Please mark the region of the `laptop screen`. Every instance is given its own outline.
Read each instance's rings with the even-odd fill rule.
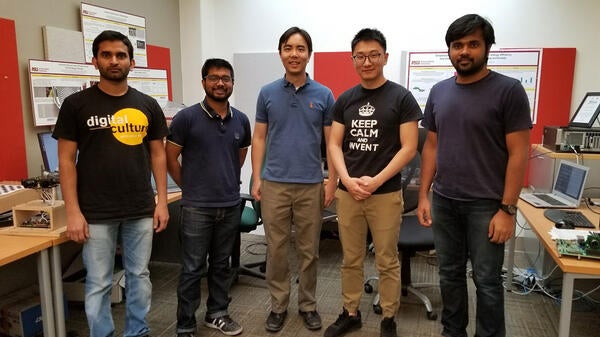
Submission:
[[[51,132],[41,132],[37,134],[45,171],[50,172],[54,172],[58,171],[58,149],[57,140],[53,138]]]
[[[578,201],[582,194],[588,169],[585,167],[581,166],[565,161],[561,161],[554,188],[554,192],[558,192]]]

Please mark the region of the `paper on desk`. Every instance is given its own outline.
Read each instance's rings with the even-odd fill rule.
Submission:
[[[563,240],[577,240],[579,235],[585,239],[589,235],[590,231],[591,230],[582,230],[568,229],[564,229],[552,228],[552,229],[549,233],[551,237],[552,240],[562,239]]]

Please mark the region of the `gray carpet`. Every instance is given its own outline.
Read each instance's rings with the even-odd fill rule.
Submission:
[[[322,336],[324,330],[312,331],[305,329],[297,312],[297,286],[293,285],[287,321],[282,331],[275,334],[265,332],[264,321],[269,311],[269,295],[263,280],[241,275],[231,289],[230,315],[244,327],[243,336],[280,336],[285,337]],[[525,296],[507,292],[505,298],[507,337],[543,337],[557,336],[559,303],[547,296],[536,292]],[[176,290],[179,268],[177,264],[153,262],[150,267],[153,284],[153,299],[149,320],[153,337],[174,336],[176,320],[175,316],[177,303]],[[318,309],[322,317],[324,327],[334,322],[341,310],[340,278],[341,248],[338,240],[326,239],[321,241],[318,287]],[[427,319],[424,307],[417,297],[411,294],[401,299],[401,305],[397,318],[399,336],[414,337],[439,337],[441,329],[440,319],[433,321]],[[600,337],[600,305],[583,300],[574,302],[574,307],[571,324],[571,337]],[[346,336],[378,336],[381,317],[373,312],[371,304],[373,294],[363,294],[361,305],[363,328]],[[434,258],[415,256],[412,261],[414,282],[436,283],[438,279]],[[89,336],[82,304],[70,303],[66,330],[83,337]],[[258,261],[264,252],[263,237],[249,234],[243,236],[242,262]],[[113,312],[118,336],[122,335],[124,311],[124,303],[113,305]],[[435,311],[440,315],[441,305],[438,287],[429,287],[422,290],[431,300]],[[475,287],[470,281],[470,315],[469,336],[474,336]],[[205,327],[199,324],[196,336],[224,336],[220,332]],[[365,267],[365,276],[374,275],[373,256],[367,256]],[[202,322],[205,311],[204,303],[197,314],[198,322]],[[203,281],[203,297],[207,286]],[[293,254],[291,260],[296,260]]]

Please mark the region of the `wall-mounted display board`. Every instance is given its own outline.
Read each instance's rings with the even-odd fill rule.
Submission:
[[[540,49],[501,49],[500,53],[512,53],[519,51],[539,53],[537,77],[533,77],[533,69],[529,66],[518,67],[514,72],[504,72],[511,68],[500,69],[499,59],[495,58],[490,68],[503,72],[509,76],[519,78],[526,88],[538,88],[535,94],[529,93],[530,97],[534,97],[536,102],[532,105],[535,121],[531,136],[531,144],[538,144],[542,143],[543,132],[544,126],[552,125],[557,126],[564,126],[568,124],[570,114],[576,52],[576,48],[542,48]],[[314,52],[314,78],[329,87],[349,88],[357,83],[356,79],[346,77],[337,74],[348,73],[348,52],[326,53],[328,57],[320,57],[320,52]],[[454,74],[447,56],[446,52],[441,52],[439,58],[446,57],[446,73],[442,74],[440,69],[427,70],[422,68],[419,74],[422,78],[420,89],[426,89],[418,94],[424,107],[427,95],[423,92],[430,89],[437,81],[450,77]],[[415,87],[414,79],[407,88],[416,96],[418,91]],[[407,55],[400,61],[405,65]],[[418,64],[413,64],[414,69]],[[537,81],[534,87],[534,80]]]
[[[99,82],[99,72],[93,65],[76,63],[34,60],[29,60],[29,75],[32,106],[34,117],[34,125],[39,126],[55,125],[60,107],[64,99],[71,94],[89,87]],[[128,78],[128,84],[132,87],[151,96],[157,100],[161,107],[165,107],[169,99],[169,93],[167,77],[167,71],[163,69],[134,68],[130,72]]]
[[[134,56],[137,67],[147,67],[146,28],[146,19],[143,17],[85,3],[81,3],[81,12],[82,30],[84,39],[85,59],[87,63],[91,63],[92,57],[92,42],[98,34],[105,30],[112,30],[120,32],[127,36],[132,42],[134,49]]]
[[[537,119],[537,107],[539,87],[540,66],[542,49],[530,49],[532,50],[489,51],[488,68],[500,73],[520,80],[528,96],[530,104],[532,120],[535,123]],[[430,90],[435,83],[448,78],[454,76],[455,70],[450,61],[447,52],[443,52],[408,52],[407,73],[407,88],[410,90],[422,109],[424,109]]]

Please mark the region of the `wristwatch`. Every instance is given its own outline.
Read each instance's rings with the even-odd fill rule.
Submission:
[[[510,204],[501,204],[500,209],[508,214],[512,216],[516,215],[518,209],[517,209],[516,205]]]

